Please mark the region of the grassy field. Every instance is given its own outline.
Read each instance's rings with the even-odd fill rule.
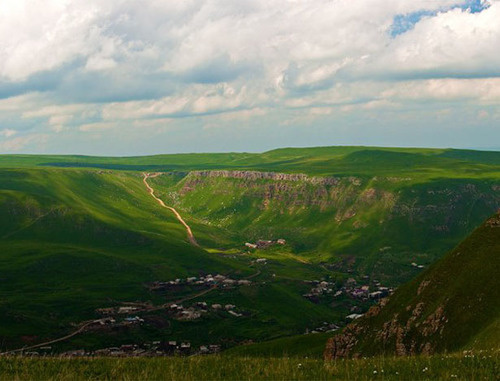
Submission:
[[[319,359],[275,358],[234,357],[230,358],[213,356],[182,358],[134,358],[120,359],[92,358],[70,359],[4,358],[0,359],[0,380],[116,380],[280,380],[469,380],[496,380],[500,375],[500,366],[498,354],[489,352],[479,352],[472,354],[457,354],[427,357],[395,358],[376,358],[353,360],[340,360],[328,362]]]
[[[249,169],[263,171],[274,171],[290,173],[304,173],[312,175],[329,176],[335,175],[362,176],[412,175],[422,179],[445,177],[450,178],[473,178],[500,177],[500,152],[447,149],[396,148],[366,147],[340,147],[289,148],[279,149],[261,153],[221,153],[199,154],[179,154],[133,157],[108,157],[37,155],[0,155],[0,167],[12,168],[47,166],[72,167],[89,167],[120,170],[185,171],[209,169]]]

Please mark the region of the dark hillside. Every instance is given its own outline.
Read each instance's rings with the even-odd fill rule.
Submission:
[[[500,213],[490,218],[452,251],[414,280],[398,289],[386,304],[383,300],[380,306],[375,306],[363,317],[346,327],[342,334],[336,336],[329,340],[325,354],[325,358],[354,357],[383,354],[388,355],[403,355],[426,354],[455,351],[461,349],[498,347],[500,336],[499,322],[500,308],[498,293],[500,286]]]

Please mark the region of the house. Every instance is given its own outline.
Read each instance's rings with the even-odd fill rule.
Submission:
[[[217,310],[222,308],[222,305],[220,304],[212,304],[212,309]]]
[[[224,310],[231,310],[235,308],[237,306],[230,304],[226,304],[224,308],[226,309]]]
[[[189,342],[182,342],[180,346],[179,345],[179,350],[184,354],[189,354],[191,350],[191,343]]]
[[[215,353],[220,352],[221,347],[219,346],[221,345],[209,345],[210,352]]]
[[[96,309],[96,313],[103,315],[111,315],[115,313],[115,308],[111,307],[107,308],[102,308]]]
[[[200,345],[199,353],[202,354],[206,354],[210,353],[210,351],[208,347],[204,345],[202,345],[201,347]]]
[[[138,307],[128,306],[124,307],[119,307],[118,312],[120,314],[125,314],[136,311],[139,309]]]
[[[357,283],[355,279],[351,277],[352,278],[348,278],[346,282],[347,285],[350,286],[355,286]]]
[[[197,301],[196,306],[202,309],[207,309],[208,307],[207,303],[205,302],[198,302]]]
[[[245,246],[251,249],[256,249],[257,247],[257,245],[256,244],[252,244],[252,243],[247,242],[246,241]]]
[[[351,314],[345,317],[348,319],[351,320],[355,320],[363,316],[362,314],[358,314],[354,313],[355,314]]]
[[[272,241],[268,240],[260,240],[256,242],[256,244],[257,248],[262,249],[264,249],[272,245],[273,243]]]
[[[284,245],[286,244],[286,240],[282,239],[279,239],[275,242],[278,242],[276,243],[280,245]]]
[[[265,264],[267,263],[267,259],[265,258],[258,258],[256,261],[256,263],[261,263]]]

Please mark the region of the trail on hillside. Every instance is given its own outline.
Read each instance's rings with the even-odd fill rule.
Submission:
[[[172,211],[176,217],[182,224],[186,229],[189,241],[192,245],[200,247],[196,240],[189,225],[185,222],[181,215],[178,213],[176,209],[170,206],[165,205],[163,201],[154,194],[154,190],[147,181],[148,178],[152,178],[156,177],[160,175],[160,173],[151,174],[149,173],[143,173],[144,177],[143,176],[143,181],[150,195],[163,207],[168,209]]]
[[[75,331],[65,336],[55,339],[34,345],[13,350],[0,353],[0,355],[6,355],[14,353],[21,352],[34,349],[39,348],[43,346],[46,346],[69,339],[81,333],[90,325],[100,323],[102,319],[96,319],[98,320],[93,320],[85,323],[79,328]]]

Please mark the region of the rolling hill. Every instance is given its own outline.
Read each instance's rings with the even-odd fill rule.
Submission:
[[[242,343],[257,342],[299,334],[327,323],[342,325],[351,310],[365,312],[373,302],[345,296],[332,297],[352,277],[361,285],[377,282],[392,288],[414,277],[422,270],[410,263],[426,267],[468,235],[477,225],[500,206],[500,153],[456,150],[355,147],[322,147],[274,150],[260,154],[241,153],[164,155],[126,158],[74,156],[0,155],[0,331],[2,350],[41,343],[75,331],[85,323],[104,318],[99,310],[140,304],[142,310],[131,315],[113,315],[117,323],[94,327],[53,347],[54,352],[80,347],[94,349],[121,344],[172,340],[192,342],[193,346],[216,343],[225,349]],[[186,283],[156,291],[152,284],[219,274],[243,285],[225,287],[222,282],[213,289]],[[177,210],[192,229],[200,248],[189,243],[185,228],[174,215],[151,197],[143,182],[143,172],[162,173],[148,180],[160,199]],[[195,305],[234,305],[234,314],[210,308],[192,320],[176,316],[167,306],[181,299],[185,309],[204,309]],[[255,249],[245,248],[244,243],[283,238],[287,244]],[[329,285],[317,295],[309,295],[319,281]],[[141,324],[125,324],[137,315]]]

